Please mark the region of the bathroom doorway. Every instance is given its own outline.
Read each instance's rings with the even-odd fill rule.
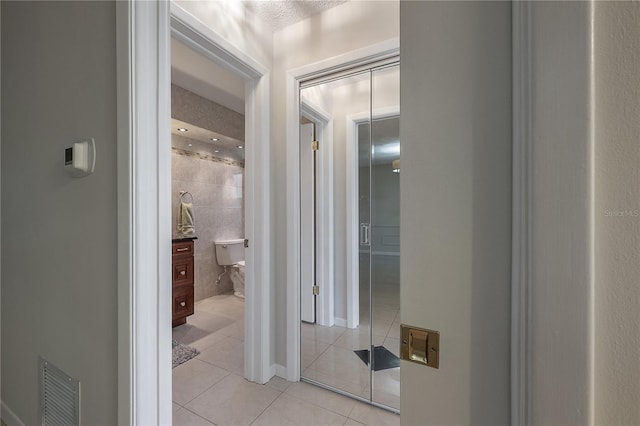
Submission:
[[[245,279],[245,104],[244,98],[245,84],[243,79],[214,63],[178,40],[171,39],[172,74],[171,101],[171,213],[173,254],[172,317],[172,398],[175,416],[178,421],[202,401],[210,401],[212,388],[222,380],[244,379]],[[186,291],[189,297],[180,298]]]
[[[317,212],[324,210],[322,204],[312,201],[322,199],[323,191],[313,184],[314,153],[322,153],[322,145],[312,141],[314,152],[307,149],[309,136],[315,136],[313,124],[306,123],[305,112],[301,107],[300,156],[301,247],[300,314],[300,375],[302,380],[396,412],[400,409],[399,323],[400,319],[400,232],[399,189],[400,167],[399,106],[399,64],[387,62],[383,64],[303,83],[300,92],[301,105],[313,105],[327,112],[333,122],[332,190],[334,274],[318,279],[313,272],[322,265],[314,254],[323,248],[311,236],[322,234]],[[333,304],[332,319],[323,323],[314,319],[308,306],[312,302],[308,277],[314,277],[315,298],[329,287],[332,291]],[[305,212],[309,205],[313,208],[310,214]]]

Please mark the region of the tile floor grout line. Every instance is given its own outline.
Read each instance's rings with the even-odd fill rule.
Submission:
[[[204,304],[197,309],[203,314],[201,322],[194,322],[194,327],[200,327],[207,331],[211,329],[211,325],[216,324],[214,316],[230,320],[233,322],[216,330],[197,340],[202,340],[216,333],[223,339],[219,341],[236,342],[244,343],[244,338],[238,339],[239,334],[230,332],[233,327],[240,328],[239,321],[231,317],[237,316],[227,312],[216,312],[216,306],[225,306],[226,298],[218,300],[213,303]],[[361,423],[360,421],[352,417],[354,411],[362,402],[337,394],[336,396],[350,400],[352,404],[346,415],[333,409],[299,397],[294,393],[287,392],[291,383],[282,390],[269,385],[278,394],[249,424],[253,424],[284,394],[304,403],[310,404],[319,409],[345,418],[345,424],[350,420],[354,422]],[[335,343],[344,337],[351,338],[347,335],[349,329],[341,327],[336,327],[338,332],[333,339],[333,333],[329,333],[331,343],[317,339],[314,332],[314,339],[309,339],[312,343],[325,345],[324,349],[320,351],[307,368],[313,368],[321,357],[325,356],[329,350],[337,350],[351,352],[353,348],[339,346]],[[174,402],[178,408],[182,408],[195,415],[208,421],[206,418],[186,408],[187,405],[213,388],[226,378],[233,374],[242,378],[242,376],[212,361],[207,361],[200,358],[194,358],[206,364],[223,370],[226,374],[213,384],[202,391],[183,405]],[[391,320],[383,321],[385,323],[389,322],[386,333],[378,336],[384,339],[381,344],[384,344],[386,339],[392,338],[390,334],[394,324],[398,318],[401,310],[397,309]],[[201,349],[201,353],[214,349],[219,343],[213,342],[209,347]],[[190,334],[185,333],[185,337]],[[367,403],[367,408],[371,408]]]
[[[283,394],[285,393],[289,396],[299,400],[310,404],[320,408],[326,410],[344,417],[348,417],[348,415],[343,414],[336,411],[330,408],[322,406],[317,403],[301,398],[293,394],[287,393],[286,390]],[[339,395],[345,398],[347,398],[353,402],[357,402],[358,401],[347,396],[344,396],[334,392],[331,394]],[[307,384],[321,390],[326,390],[317,386],[311,384]],[[349,413],[353,410],[353,406],[352,406]],[[302,381],[297,383],[303,383]],[[327,390],[325,391],[332,392]]]
[[[198,359],[198,360],[207,364],[226,371],[230,374],[234,374],[244,379],[244,373],[241,375],[224,367],[205,360],[203,359],[196,358],[193,359]]]
[[[257,419],[277,400],[285,393],[274,388],[275,391],[279,392],[279,395],[260,412],[249,424],[250,425],[254,424]],[[267,386],[265,385],[267,384],[263,385],[261,386]]]
[[[193,401],[199,397],[218,384],[232,373],[231,373],[226,370],[224,370],[228,373],[225,375],[213,384],[205,389],[205,390],[198,394],[183,405],[181,406],[186,409],[186,405]]]
[[[212,422],[208,419],[189,409],[185,407],[183,407],[183,409],[195,415],[200,418],[201,418],[214,426],[218,426],[213,422]],[[175,426],[179,426],[181,425],[177,425]]]

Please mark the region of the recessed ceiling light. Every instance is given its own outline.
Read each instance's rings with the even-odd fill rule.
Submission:
[[[186,132],[189,130],[185,128],[178,128],[176,129],[180,132]]]
[[[211,138],[210,140],[214,142],[220,141],[219,140],[219,138]]]
[[[241,145],[237,145],[238,150],[239,149],[243,149],[243,146]]]
[[[187,145],[190,147],[194,146],[190,143]]]
[[[214,153],[218,153],[221,151],[217,150],[214,150]]]

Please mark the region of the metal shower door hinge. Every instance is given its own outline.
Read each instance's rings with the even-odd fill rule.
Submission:
[[[317,151],[319,148],[319,142],[317,141],[313,141],[312,143],[312,147],[313,151]]]
[[[319,296],[319,287],[318,285],[314,285],[313,288],[313,295],[317,296],[318,294]]]

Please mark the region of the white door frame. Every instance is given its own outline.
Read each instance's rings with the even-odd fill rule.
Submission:
[[[301,316],[301,322],[316,323],[316,310],[319,297],[314,295],[313,287],[316,283],[316,275],[315,270],[318,266],[315,261],[317,252],[316,238],[319,231],[315,219],[315,213],[317,209],[317,201],[314,196],[315,192],[315,163],[313,145],[315,138],[315,126],[313,122],[304,124],[300,123],[300,176],[301,180],[300,187],[301,212],[300,217],[301,241],[300,250],[301,265],[300,294],[301,302],[300,306]]]
[[[227,40],[176,4],[171,2],[171,35],[178,40],[244,79],[245,85],[245,236],[249,241],[249,246],[246,251],[245,284],[245,378],[253,382],[266,383],[273,375],[273,369],[270,362],[270,290],[271,263],[269,246],[271,243],[270,210],[269,111],[269,71],[265,66],[238,49]]]
[[[399,39],[395,38],[383,42],[349,52],[335,57],[290,70],[286,74],[286,112],[287,140],[286,144],[287,184],[287,200],[286,204],[287,224],[287,318],[286,378],[290,381],[300,381],[300,272],[300,195],[299,152],[300,86],[301,82],[317,77],[348,69],[399,55]]]
[[[347,266],[347,328],[356,328],[359,324],[359,249],[360,245],[359,236],[359,171],[357,125],[375,119],[395,117],[400,115],[400,105],[394,106],[375,109],[371,112],[364,112],[350,115],[346,117],[346,185],[346,234],[347,246],[346,250]]]
[[[270,350],[272,330],[270,319],[271,259],[269,131],[269,72],[267,68],[180,7],[167,1],[151,2],[117,2],[118,158],[118,318],[118,379],[119,424],[171,424],[171,305],[170,252],[171,246],[170,193],[170,40],[171,34],[197,51],[244,78],[246,85],[245,236],[251,243],[246,251],[245,328],[245,377],[249,380],[266,384],[276,369],[271,365]]]
[[[316,124],[316,137],[319,142],[319,149],[316,155],[316,188],[317,196],[316,217],[317,221],[316,226],[318,230],[315,243],[316,247],[316,266],[317,282],[320,287],[320,293],[317,298],[316,315],[317,324],[325,326],[333,326],[335,321],[334,310],[334,220],[333,203],[334,197],[333,174],[333,117],[317,105],[305,100],[301,100],[300,114]]]

